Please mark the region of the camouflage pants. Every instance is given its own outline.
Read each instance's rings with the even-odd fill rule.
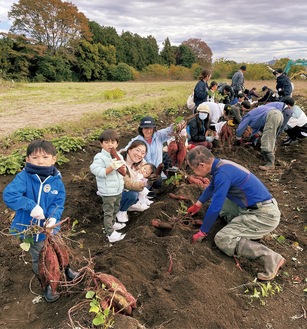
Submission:
[[[278,226],[280,219],[280,212],[276,201],[274,198],[272,203],[260,206],[259,209],[244,209],[239,207],[228,199],[227,198],[220,213],[220,216],[225,216],[229,223],[217,233],[214,239],[217,247],[229,256],[234,256],[237,243],[242,237],[253,240],[261,238],[272,231]]]

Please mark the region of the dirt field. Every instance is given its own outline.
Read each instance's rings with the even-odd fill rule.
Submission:
[[[225,223],[218,221],[204,243],[191,244],[191,237],[199,229],[177,221],[172,230],[162,231],[151,226],[151,220],[156,218],[174,224],[180,207],[180,201],[169,198],[169,193],[187,196],[186,207],[196,201],[202,190],[184,181],[177,187],[165,185],[153,204],[143,213],[129,212],[130,221],[123,231],[127,233],[125,239],[111,246],[102,232],[102,221],[101,200],[96,194],[95,178],[89,172],[89,166],[95,154],[100,151],[97,141],[87,144],[82,151],[69,155],[70,162],[60,169],[66,186],[67,198],[64,216],[78,221],[76,232],[69,242],[75,257],[72,263],[75,269],[88,265],[87,261],[91,257],[95,271],[111,274],[119,279],[137,300],[137,307],[131,316],[116,315],[114,328],[121,329],[139,328],[156,329],[265,329],[300,329],[307,328],[307,293],[303,291],[307,286],[307,218],[306,198],[307,188],[306,151],[307,141],[303,140],[294,146],[282,146],[279,139],[277,150],[277,165],[275,171],[267,173],[258,170],[258,165],[262,163],[259,152],[249,147],[235,147],[230,151],[214,150],[215,156],[236,161],[250,169],[265,183],[278,202],[282,213],[281,223],[272,235],[265,237],[262,242],[285,257],[287,262],[275,281],[282,288],[281,292],[269,297],[260,297],[265,305],[245,291],[247,284],[253,281],[260,267],[259,263],[241,259],[242,272],[236,265],[235,261],[218,250],[213,241],[214,235]],[[0,229],[3,233],[0,244],[0,329],[62,329],[72,328],[67,312],[85,299],[86,282],[72,288],[69,293],[65,292],[57,302],[49,304],[44,301],[33,305],[32,300],[41,292],[38,284],[32,275],[29,255],[23,255],[17,241],[6,235],[12,216],[11,211],[6,208],[1,197],[0,208],[1,216]],[[79,308],[71,316],[76,328],[94,328],[91,324],[91,315],[87,307]],[[137,125],[134,131],[128,131],[121,125],[121,147],[126,145],[130,138],[135,136]],[[158,127],[164,127],[171,123],[171,117],[162,113]],[[0,176],[0,191],[12,180],[13,176]],[[307,108],[307,102],[298,94],[301,103]],[[207,204],[197,218],[201,219],[208,205]],[[273,237],[283,236],[286,241],[277,240]],[[63,233],[68,234],[64,226]]]

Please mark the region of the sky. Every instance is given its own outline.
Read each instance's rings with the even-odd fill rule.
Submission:
[[[306,20],[307,0],[300,0],[283,2],[279,0],[207,0],[201,1],[197,0],[169,0],[153,1],[145,0],[141,1],[125,0],[71,0],[77,7],[89,20],[94,21],[102,26],[109,26],[114,27],[119,35],[125,30],[143,37],[151,36],[155,38],[161,50],[167,36],[173,46],[179,46],[182,42],[192,38],[200,39],[208,44],[213,53],[213,60],[221,59],[233,60],[239,63],[262,63],[281,58],[300,59],[307,59],[307,25]],[[8,12],[17,0],[0,0],[0,31],[7,33],[12,23],[8,19]]]

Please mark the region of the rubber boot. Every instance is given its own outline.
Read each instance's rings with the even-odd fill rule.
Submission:
[[[50,303],[54,302],[60,298],[60,295],[57,293],[55,292],[53,295],[52,289],[50,285],[49,285],[45,288],[44,292],[44,296],[46,301]]]
[[[80,272],[74,271],[71,269],[69,265],[68,265],[65,270],[65,274],[67,278],[68,281],[70,281],[74,280],[80,276],[81,274]]]
[[[266,161],[267,161],[265,165],[261,166],[259,166],[259,170],[260,169],[264,171],[272,170],[275,169],[274,162],[275,164],[275,158],[274,154],[270,152],[271,153],[263,153],[264,156]]]
[[[264,266],[264,273],[257,273],[257,278],[262,281],[269,281],[275,278],[277,274],[279,269],[285,264],[285,259],[279,254],[275,252],[263,245],[257,242],[243,238],[237,243],[236,249],[236,253],[238,257],[242,257],[253,260],[259,259],[263,262]]]

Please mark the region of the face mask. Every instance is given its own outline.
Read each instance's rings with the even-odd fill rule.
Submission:
[[[201,120],[205,120],[208,116],[208,113],[201,113],[200,111],[199,115],[199,119]]]

